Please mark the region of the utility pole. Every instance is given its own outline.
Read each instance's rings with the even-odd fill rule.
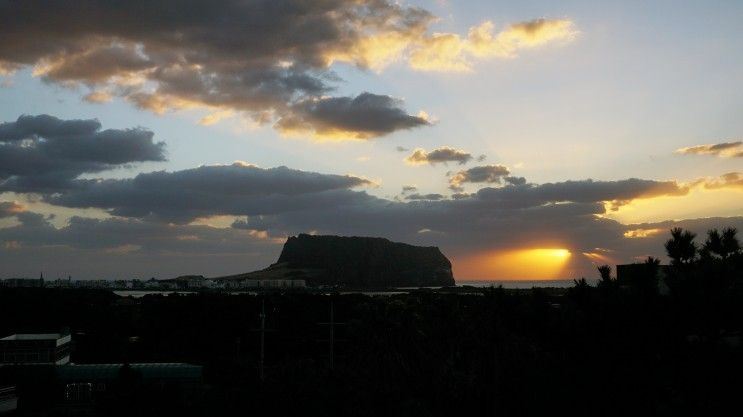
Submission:
[[[331,298],[330,307],[330,321],[326,323],[317,323],[320,325],[329,325],[329,339],[327,340],[329,343],[329,368],[332,373],[334,366],[334,346],[336,341],[335,336],[335,326],[346,324],[344,323],[336,323],[334,316],[334,302]]]
[[[265,299],[261,299],[261,308],[259,316],[260,320],[260,328],[255,329],[251,329],[251,331],[260,332],[260,353],[258,367],[258,374],[260,382],[263,383],[265,378],[265,336],[266,332],[275,331],[275,330],[266,328],[266,320],[265,303]]]
[[[265,299],[263,299],[262,302],[260,317],[261,321],[260,338],[260,349],[259,372],[259,378],[262,384],[264,381],[264,371],[265,349]]]
[[[332,371],[334,367],[334,329],[335,325],[334,316],[334,304],[331,299],[330,310],[330,366],[330,370]]]

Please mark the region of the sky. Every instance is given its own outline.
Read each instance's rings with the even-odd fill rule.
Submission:
[[[663,244],[671,227],[688,227],[703,239],[707,229],[733,226],[743,231],[743,27],[741,2],[443,1],[392,2],[383,0],[152,1],[134,6],[108,1],[56,2],[0,0],[0,235],[0,277],[39,276],[83,279],[171,277],[184,274],[219,276],[264,268],[276,260],[286,237],[300,233],[379,236],[416,245],[437,246],[452,260],[456,279],[560,279],[596,276],[595,265],[635,262],[649,256],[664,257]]]

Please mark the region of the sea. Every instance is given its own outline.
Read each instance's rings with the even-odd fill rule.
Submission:
[[[488,287],[496,287],[501,286],[507,289],[519,289],[542,288],[568,288],[574,286],[574,280],[570,279],[563,279],[559,280],[456,280],[456,286],[461,287],[468,286],[481,288]]]
[[[457,287],[474,287],[478,288],[497,287],[501,286],[507,289],[553,288],[568,288],[574,285],[574,280],[459,280],[455,282]],[[179,291],[157,290],[117,290],[113,293],[122,297],[140,298],[146,295],[159,294],[166,296],[173,294],[183,295],[196,293],[196,291]],[[359,291],[363,294],[372,295],[393,295],[406,293],[410,291],[419,289],[419,287],[403,287],[384,291]],[[230,292],[236,294],[258,294],[254,291]],[[341,291],[341,294],[345,294],[358,293],[358,291]],[[433,289],[437,289],[441,287],[427,287]]]

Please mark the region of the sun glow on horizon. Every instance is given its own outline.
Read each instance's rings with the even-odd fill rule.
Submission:
[[[566,278],[565,274],[566,268],[572,256],[571,250],[563,248],[531,248],[527,249],[501,250],[474,255],[459,260],[457,275],[465,279],[531,280],[550,280]]]

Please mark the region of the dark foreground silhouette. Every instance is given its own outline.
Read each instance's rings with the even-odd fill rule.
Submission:
[[[205,293],[183,296],[147,296],[140,299],[120,298],[106,291],[30,289],[0,290],[0,334],[55,331],[69,325],[73,340],[72,363],[118,363],[179,362],[203,365],[203,385],[185,394],[179,386],[152,391],[134,365],[121,367],[105,394],[72,403],[65,400],[59,376],[40,366],[33,376],[17,382],[21,401],[19,415],[205,415],[350,416],[549,415],[627,416],[632,415],[738,415],[743,372],[740,338],[743,325],[743,281],[740,249],[713,251],[714,243],[698,247],[681,231],[675,231],[667,246],[673,262],[659,279],[657,261],[648,260],[633,279],[618,281],[603,267],[600,284],[595,287],[582,280],[566,291],[511,292],[498,287],[468,294],[453,294],[428,290],[382,297],[299,293],[244,295]],[[0,367],[0,385],[19,375]],[[261,359],[261,335],[264,339],[263,381],[259,376]],[[667,282],[669,295],[659,295],[658,287]],[[262,306],[266,331],[260,333]]]

